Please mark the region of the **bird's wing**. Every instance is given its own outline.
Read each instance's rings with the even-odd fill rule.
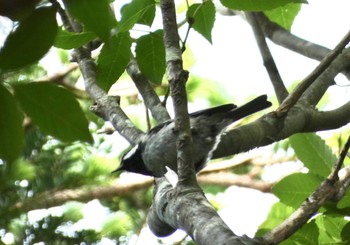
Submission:
[[[200,110],[189,114],[191,118],[192,117],[197,117],[203,115],[211,116],[212,115],[218,113],[226,112],[230,111],[238,106],[234,105],[235,104],[224,104],[226,105],[221,105],[216,107]]]
[[[150,129],[150,132],[149,130],[148,135],[150,135],[154,134],[158,132],[164,127],[168,125],[174,121],[175,120],[172,119],[165,121],[161,123]]]

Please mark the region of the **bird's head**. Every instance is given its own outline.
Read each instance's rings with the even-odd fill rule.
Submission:
[[[122,158],[120,165],[117,169],[112,172],[125,171],[132,172],[145,175],[154,176],[152,172],[147,169],[142,158],[142,152],[140,146],[141,145],[137,145],[123,155]]]

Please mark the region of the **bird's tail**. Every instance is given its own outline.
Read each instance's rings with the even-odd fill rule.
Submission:
[[[243,105],[238,107],[231,110],[228,116],[231,120],[235,121],[243,118],[254,113],[267,108],[271,106],[272,104],[267,99],[267,95],[262,95],[258,97]]]

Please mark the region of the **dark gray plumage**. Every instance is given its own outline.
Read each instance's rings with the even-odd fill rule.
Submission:
[[[190,121],[193,144],[193,159],[195,166],[197,172],[203,168],[206,163],[212,157],[212,153],[215,149],[221,135],[229,125],[236,121],[256,112],[271,106],[271,103],[267,99],[267,95],[262,95],[239,107],[233,104],[227,104],[212,108],[201,110],[190,114]],[[168,120],[152,128],[138,144],[123,156],[120,166],[115,171],[125,170],[131,172],[158,177],[163,176],[166,171],[165,166],[167,166],[176,172],[177,170],[176,133],[174,120]]]

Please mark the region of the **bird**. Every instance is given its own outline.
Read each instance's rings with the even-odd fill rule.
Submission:
[[[220,136],[224,133],[228,126],[234,122],[261,110],[268,108],[272,105],[267,99],[267,95],[261,95],[239,107],[234,104],[226,104],[211,108],[201,110],[189,114],[190,122],[190,126],[193,144],[193,159],[195,171],[199,172],[211,158],[213,152],[216,148],[220,140]],[[123,155],[119,167],[112,172],[125,171],[156,177],[162,177],[167,172],[165,165],[177,173],[177,157],[176,144],[178,131],[175,128],[175,121],[171,119],[161,123],[149,130],[147,134],[143,136],[137,145]]]

